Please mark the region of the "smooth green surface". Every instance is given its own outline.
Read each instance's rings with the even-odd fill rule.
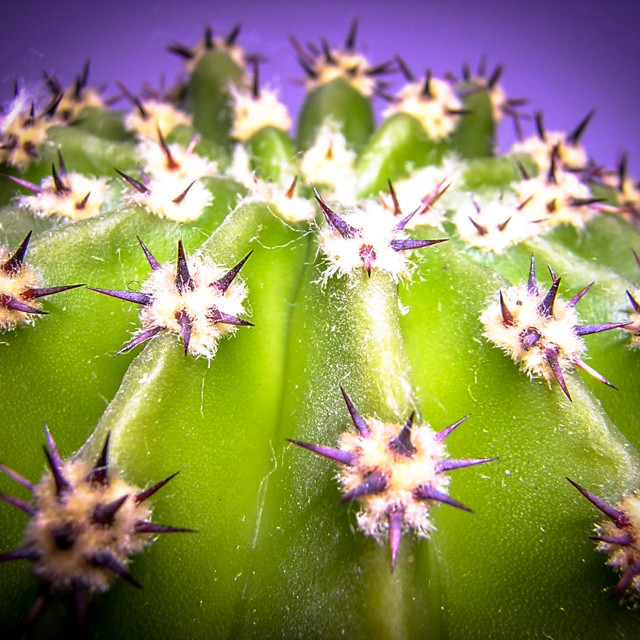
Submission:
[[[447,148],[447,142],[431,140],[419,121],[408,113],[396,113],[383,122],[370,138],[356,163],[357,185],[357,192],[360,197],[370,197],[388,189],[388,182],[408,177],[414,169],[429,165],[439,164]]]
[[[451,135],[451,143],[453,150],[463,158],[467,159],[489,157],[494,154],[496,125],[493,112],[493,107],[489,91],[485,88],[474,83],[466,83],[456,87],[457,92],[463,95],[462,107],[466,112],[460,118],[454,131]]]
[[[229,135],[233,120],[233,106],[229,88],[232,85],[238,86],[242,80],[244,71],[231,58],[225,51],[212,50],[205,53],[198,62],[190,77],[188,91],[188,102],[193,115],[194,126],[204,136],[210,140],[224,146],[229,144]]]
[[[283,177],[295,176],[298,170],[297,155],[295,145],[288,133],[276,127],[268,126],[260,129],[251,136],[246,144],[250,159],[250,166],[255,171],[257,176],[263,180],[276,183],[280,183]]]
[[[339,77],[313,89],[307,96],[300,112],[297,130],[297,148],[303,151],[314,145],[320,127],[328,123],[336,126],[346,139],[347,145],[357,151],[361,150],[373,131],[375,124],[375,119],[372,107],[368,98],[364,96],[344,78]]]

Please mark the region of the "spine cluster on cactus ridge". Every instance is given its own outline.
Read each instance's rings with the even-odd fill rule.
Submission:
[[[598,550],[609,555],[608,562],[621,576],[613,592],[617,596],[626,595],[637,608],[640,595],[640,496],[636,490],[625,496],[615,505],[611,505],[569,478],[567,478],[574,487],[601,512],[610,520],[596,525],[596,534],[590,538],[598,543]]]
[[[0,246],[0,306],[0,329],[4,330],[14,328],[18,323],[29,322],[32,315],[46,315],[46,312],[34,304],[38,299],[82,286],[82,284],[43,287],[39,285],[37,276],[34,272],[24,261],[32,234],[30,231],[15,252],[10,255],[4,247]]]
[[[539,291],[535,270],[535,261],[532,255],[527,284],[511,287],[499,293],[497,301],[493,301],[483,313],[481,319],[485,327],[485,336],[512,357],[532,377],[542,377],[549,381],[556,380],[569,401],[571,397],[565,379],[565,374],[575,365],[605,384],[615,389],[614,385],[593,369],[582,359],[585,349],[582,337],[591,334],[624,327],[631,323],[626,322],[580,325],[575,306],[591,288],[592,283],[566,302],[556,297],[561,280],[549,267],[553,282],[547,293]]]
[[[89,287],[93,291],[141,305],[142,309],[141,315],[142,329],[132,340],[114,355],[125,353],[166,330],[180,334],[186,354],[203,355],[209,358],[215,354],[219,338],[228,333],[234,333],[236,326],[254,326],[250,322],[235,315],[242,311],[246,291],[244,286],[234,280],[251,254],[247,254],[238,264],[226,272],[199,259],[187,261],[182,241],[178,242],[177,261],[175,267],[169,264],[161,265],[138,237],[139,242],[152,269],[152,275],[144,285],[141,292],[121,291]]]
[[[443,503],[468,512],[472,510],[449,496],[447,490],[449,479],[444,473],[448,471],[494,461],[496,458],[468,459],[447,459],[442,441],[455,429],[469,418],[469,415],[439,432],[434,432],[428,425],[414,425],[415,412],[411,413],[404,425],[392,425],[376,419],[363,419],[347,393],[340,388],[356,432],[347,431],[341,435],[338,449],[294,440],[290,442],[342,465],[337,477],[344,495],[340,503],[358,501],[362,507],[357,517],[360,529],[366,534],[378,538],[388,537],[391,554],[391,572],[395,569],[402,533],[411,530],[419,536],[427,537],[433,526],[429,518],[429,509],[435,503]]]
[[[130,556],[139,553],[152,542],[151,536],[163,533],[189,532],[193,530],[157,524],[150,520],[151,510],[145,502],[177,474],[172,475],[144,490],[128,485],[108,463],[109,434],[93,467],[80,458],[64,462],[45,422],[44,428],[47,442],[44,450],[49,470],[37,485],[32,483],[15,471],[0,463],[0,470],[32,494],[31,502],[0,492],[0,499],[26,513],[30,518],[21,547],[0,554],[0,561],[29,560],[32,564],[32,572],[42,585],[42,593],[35,602],[29,617],[31,622],[49,600],[71,592],[74,598],[79,627],[84,626],[88,598],[108,590],[117,576],[137,588],[142,587],[127,569]]]

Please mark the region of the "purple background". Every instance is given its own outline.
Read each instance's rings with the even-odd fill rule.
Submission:
[[[0,97],[9,98],[15,77],[37,82],[42,70],[56,74],[63,83],[70,84],[87,56],[91,58],[91,79],[95,85],[108,81],[107,96],[116,93],[113,82],[118,79],[137,93],[145,80],[157,84],[163,72],[169,85],[181,71],[181,62],[163,48],[175,41],[189,45],[200,39],[205,24],[212,24],[215,34],[226,34],[237,21],[243,23],[239,42],[250,52],[262,52],[270,59],[262,68],[262,78],[281,88],[285,100],[295,114],[302,98],[302,89],[294,82],[302,76],[287,38],[291,33],[304,43],[326,37],[332,45],[342,44],[352,18],[360,18],[359,45],[376,64],[399,52],[417,74],[430,67],[438,77],[450,69],[458,74],[463,60],[475,67],[482,54],[487,54],[490,68],[501,61],[506,68],[502,83],[510,97],[530,97],[529,111],[544,110],[547,129],[571,129],[594,107],[597,113],[583,140],[591,156],[601,163],[612,166],[619,151],[629,150],[631,172],[640,174],[640,135],[637,124],[640,100],[640,0],[479,1],[399,0],[392,2],[353,0],[339,4],[333,0],[271,3],[182,1],[169,4],[144,1],[78,2],[64,1],[36,2],[28,0],[0,9]],[[501,126],[500,145],[504,151],[513,139],[513,128],[508,121]],[[532,132],[532,125],[525,122],[525,133]]]

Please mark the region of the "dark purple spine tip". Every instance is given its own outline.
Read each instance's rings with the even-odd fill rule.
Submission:
[[[455,422],[449,426],[442,430],[436,433],[435,436],[436,441],[440,442],[443,440],[462,424],[468,420],[472,416],[469,413],[468,415]]]
[[[140,238],[141,237],[137,236],[136,237],[153,271],[160,269],[161,265],[154,257]]]
[[[374,471],[359,485],[350,491],[346,493],[340,501],[341,504],[355,500],[359,498],[377,494],[384,492],[388,486],[388,480],[386,475],[382,472]]]
[[[533,254],[531,255],[530,265],[527,286],[527,292],[531,295],[538,295],[538,290],[536,274],[535,263],[535,258]]]
[[[13,275],[17,273],[22,266],[29,244],[33,232],[30,230],[18,248],[14,253],[2,266],[2,270],[9,275]]]
[[[350,398],[341,385],[340,389],[353,423],[360,436],[365,438],[370,436],[370,431],[364,419],[361,417]]]
[[[140,492],[134,497],[134,502],[138,504],[146,500],[152,496],[163,487],[176,476],[180,472],[176,472],[152,486],[147,489]]]
[[[402,428],[397,437],[392,439],[388,444],[389,449],[398,455],[410,458],[418,451],[411,441],[411,431],[414,418],[416,412],[412,412],[404,426]]]
[[[315,187],[313,187],[314,195],[329,225],[334,229],[344,238],[353,238],[359,236],[360,232],[350,225],[333,211],[324,201]]]
[[[603,500],[580,485],[576,482],[567,477],[566,476],[567,481],[572,485],[588,500],[605,515],[622,527],[626,526],[628,523],[628,518],[623,512],[610,505]]]
[[[358,456],[354,454],[338,449],[304,442],[292,439],[286,439],[287,441],[300,447],[308,450],[316,454],[344,465],[352,465]]]
[[[247,255],[222,277],[218,280],[210,285],[221,293],[225,293],[253,252],[252,249]]]

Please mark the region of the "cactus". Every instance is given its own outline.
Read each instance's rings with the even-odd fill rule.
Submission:
[[[38,638],[83,633],[88,637],[375,638],[637,638],[640,595],[640,426],[637,419],[640,319],[640,193],[622,161],[613,172],[592,162],[581,143],[590,114],[567,135],[547,130],[541,113],[534,114],[535,132],[503,156],[495,150],[495,129],[504,116],[523,120],[523,101],[507,98],[499,85],[502,69],[440,78],[416,75],[400,57],[374,64],[357,51],[355,21],[343,46],[293,44],[309,90],[293,137],[285,105],[260,81],[261,57],[242,50],[238,28],[219,38],[208,29],[197,46],[170,45],[186,62],[187,78],[165,95],[141,98],[119,84],[126,107],[115,111],[89,84],[87,64],[69,90],[48,76],[51,99],[39,108],[26,103],[20,88],[0,122],[2,174],[0,221],[0,342],[2,513],[0,626],[9,634]],[[371,100],[378,95],[390,101],[377,128]]]

